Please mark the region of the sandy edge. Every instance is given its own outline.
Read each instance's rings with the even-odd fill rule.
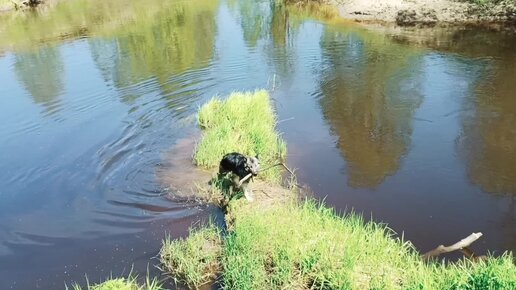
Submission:
[[[460,2],[457,0],[327,0],[327,3],[337,8],[340,16],[343,18],[359,22],[382,22],[395,23],[402,26],[409,26],[422,24],[427,25],[432,25],[440,23],[456,24],[479,23],[516,23],[516,0],[502,0],[495,5],[479,5],[466,2]]]

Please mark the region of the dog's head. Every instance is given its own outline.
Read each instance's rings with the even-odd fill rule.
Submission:
[[[253,176],[257,176],[260,170],[260,165],[258,157],[258,155],[254,156],[256,157],[247,157],[246,160],[246,166],[248,169],[253,175]]]

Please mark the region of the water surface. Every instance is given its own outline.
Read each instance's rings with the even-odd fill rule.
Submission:
[[[73,281],[85,282],[84,274],[93,282],[131,272],[145,273],[148,266],[153,275],[161,240],[167,233],[174,237],[186,236],[189,227],[219,212],[214,208],[167,199],[172,192],[156,174],[163,171],[171,147],[195,131],[195,113],[199,105],[214,95],[225,95],[235,90],[270,89],[279,117],[279,129],[289,145],[288,164],[298,169],[299,180],[312,188],[316,196],[338,210],[353,209],[388,225],[424,251],[442,243],[449,244],[480,230],[485,236],[472,247],[478,252],[516,250],[516,81],[516,36],[513,32],[463,29],[397,34],[365,29],[352,24],[326,23],[306,17],[306,13],[279,6],[272,1],[239,0],[155,1],[130,1],[70,0],[22,16],[0,15],[0,172],[0,283],[3,289],[55,289]]]

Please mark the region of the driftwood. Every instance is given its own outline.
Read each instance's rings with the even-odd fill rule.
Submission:
[[[421,255],[423,260],[428,260],[432,258],[440,255],[444,253],[447,253],[459,250],[464,253],[466,257],[470,258],[474,258],[476,257],[472,250],[468,248],[470,245],[482,236],[481,232],[473,233],[467,237],[452,245],[448,246],[440,245],[434,249]]]

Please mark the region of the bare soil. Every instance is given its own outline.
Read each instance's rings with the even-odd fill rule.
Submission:
[[[167,187],[169,192],[168,197],[173,200],[180,201],[190,201],[204,203],[214,203],[223,208],[227,205],[228,200],[227,197],[221,195],[220,191],[214,188],[211,182],[217,174],[216,168],[210,171],[199,168],[194,164],[192,155],[195,149],[195,146],[200,137],[200,133],[196,133],[185,138],[179,139],[175,145],[164,157],[164,163],[162,167],[158,168],[157,173],[160,183]],[[274,184],[255,178],[250,184],[248,188],[253,191],[254,201],[248,206],[269,206],[276,203],[282,203],[299,195],[294,195],[292,190],[280,185]],[[302,196],[307,196],[309,191],[307,187],[299,187],[297,191],[302,191]]]
[[[329,3],[337,7],[340,16],[344,18],[361,22],[394,22],[402,26],[425,25],[434,25],[440,23],[455,24],[478,23],[516,23],[516,0],[502,0],[495,4],[491,3],[482,5],[452,0],[329,0]]]

